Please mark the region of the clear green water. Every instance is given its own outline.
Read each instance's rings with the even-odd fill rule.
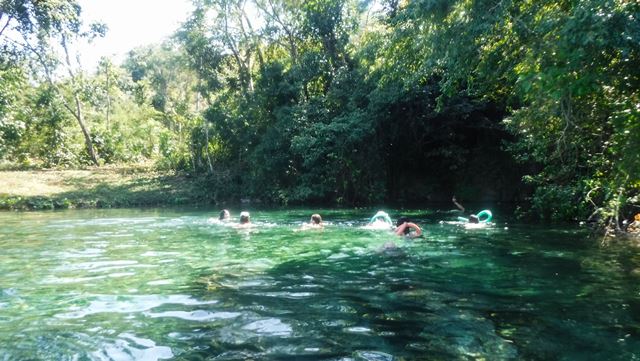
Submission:
[[[557,360],[632,360],[640,358],[640,281],[631,271],[640,265],[636,250],[619,247],[602,248],[579,229],[533,227],[501,223],[490,229],[467,230],[455,225],[436,222],[447,215],[414,210],[426,232],[425,239],[409,241],[384,232],[358,229],[375,210],[353,211],[321,210],[324,219],[332,223],[322,231],[298,231],[301,222],[307,221],[312,210],[254,211],[251,218],[261,226],[248,232],[207,222],[217,212],[166,210],[113,210],[30,213],[0,213],[0,360],[244,360],[248,359],[335,360]],[[393,240],[399,248],[381,252],[382,245]]]

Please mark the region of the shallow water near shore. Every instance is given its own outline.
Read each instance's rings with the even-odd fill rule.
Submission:
[[[121,210],[73,210],[57,212],[0,213],[0,358],[8,360],[38,359],[45,360],[244,360],[248,359],[335,360],[550,360],[640,360],[640,281],[631,271],[640,267],[637,250],[621,247],[602,248],[596,240],[589,240],[587,229],[506,224],[495,214],[493,226],[471,230],[449,222],[456,217],[427,210],[408,211],[423,228],[426,236],[415,241],[397,237],[390,232],[360,229],[376,210],[285,210],[251,211],[256,228],[240,229],[211,222],[217,211],[165,209]],[[321,213],[327,225],[323,230],[299,230],[314,212]],[[400,212],[388,210],[394,220]]]

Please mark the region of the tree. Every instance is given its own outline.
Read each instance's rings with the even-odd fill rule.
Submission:
[[[104,34],[106,26],[98,24],[92,24],[89,31],[82,30],[81,7],[74,1],[61,2],[48,0],[40,1],[19,0],[15,1],[2,1],[0,20],[5,22],[1,29],[0,34],[12,56],[30,59],[34,67],[34,74],[43,76],[48,84],[57,92],[65,108],[76,120],[83,134],[85,141],[86,150],[91,161],[95,166],[99,165],[98,158],[94,148],[90,130],[85,121],[81,96],[83,81],[82,69],[79,64],[79,54],[75,54],[76,61],[72,60],[71,43],[83,39],[90,39]],[[58,70],[61,66],[66,71],[68,78],[64,81],[57,81]]]
[[[638,103],[638,43],[633,40],[640,30],[637,19],[640,5],[636,2],[591,0],[579,2],[455,1],[418,1],[399,9],[388,20],[396,35],[387,49],[403,55],[387,54],[386,60],[389,79],[401,79],[406,83],[438,73],[443,92],[438,100],[440,107],[460,93],[505,104],[509,115],[503,124],[518,137],[510,148],[516,158],[539,170],[524,179],[535,187],[527,214],[549,220],[585,219],[590,215],[609,228],[619,228],[621,213],[628,212],[638,203],[637,151],[638,147],[637,127],[638,111],[633,105]]]

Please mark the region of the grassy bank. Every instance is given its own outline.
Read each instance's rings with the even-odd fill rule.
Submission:
[[[108,168],[105,167],[81,170],[0,171],[0,210],[30,210],[80,208],[100,208],[146,206],[195,205],[209,204],[213,201],[206,190],[206,179],[197,177],[190,177],[170,172],[155,171],[149,168],[133,167]]]

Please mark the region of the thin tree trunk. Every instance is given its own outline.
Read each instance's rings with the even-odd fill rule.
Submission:
[[[110,125],[110,111],[111,106],[110,91],[110,79],[109,64],[105,64],[106,70],[106,79],[107,101],[106,122],[106,126],[109,131]]]
[[[207,159],[209,171],[210,174],[213,174],[213,168],[211,159],[209,151],[209,127],[205,117],[202,117],[203,121],[203,127],[205,131],[205,152]],[[198,78],[199,88],[197,93],[196,114],[200,114],[200,106],[201,96],[200,92],[202,88],[202,81],[199,71],[198,73]],[[202,66],[202,59],[200,56],[200,69]]]
[[[11,16],[8,16],[6,22],[0,31],[0,36],[5,31],[11,22],[12,18]],[[1,21],[4,16],[4,14],[0,13],[0,19]]]
[[[206,142],[205,147],[205,152],[207,159],[209,171],[210,174],[213,174],[213,168],[211,159],[209,151],[209,133],[208,129],[209,127],[205,117],[203,117],[203,125],[205,132],[205,138]]]
[[[225,14],[223,18],[224,20],[224,34],[225,40],[231,51],[238,65],[238,69],[240,81],[244,91],[245,95],[250,91],[253,91],[253,81],[251,76],[250,67],[250,63],[248,66],[243,60],[238,46],[233,38],[230,34],[229,29],[229,21],[228,17],[231,10],[228,6],[230,5],[225,2],[224,7]],[[250,57],[250,51],[249,54]]]
[[[195,150],[193,146],[193,142],[190,143],[192,143],[190,147],[189,146],[191,153],[191,161],[194,174],[197,173],[196,163],[195,162],[196,154]]]
[[[99,164],[92,140],[90,132],[83,119],[82,105],[78,95],[75,89],[72,89],[75,106],[75,112],[65,101],[65,106],[74,116],[78,122],[84,137],[87,150],[92,162],[95,166],[99,166]],[[67,69],[73,85],[77,84],[77,80],[72,70],[66,38],[64,35],[61,42],[65,55],[65,60],[67,65]]]
[[[244,17],[245,20],[249,29],[249,34],[248,36],[242,24],[242,18],[239,18],[240,25],[244,38],[255,47],[258,58],[260,69],[264,68],[264,60],[262,52],[260,48],[260,42],[256,40],[254,35],[255,33],[252,25],[248,16],[244,10],[244,8],[241,8],[241,17]]]
[[[261,6],[259,2],[256,2],[256,6],[269,16],[276,22],[280,25],[287,36],[287,40],[289,43],[289,52],[293,63],[296,64],[298,56],[295,36],[293,32],[284,22],[279,15],[272,0],[268,0],[269,5],[271,9],[271,13],[263,6]]]
[[[83,120],[83,116],[80,99],[77,94],[74,94],[74,99],[76,106],[76,111],[72,113],[78,122],[84,136],[85,142],[86,147],[89,155],[92,161],[95,166],[99,166],[99,163],[92,142],[90,133]]]
[[[75,104],[75,110],[69,103],[53,81],[52,72],[47,62],[39,51],[29,44],[28,40],[23,34],[24,46],[32,52],[38,59],[38,60],[45,70],[45,75],[48,82],[52,89],[54,89],[59,96],[65,109],[71,113],[78,122],[84,137],[86,148],[92,162],[95,166],[100,166],[97,157],[93,144],[90,132],[83,119],[82,107],[80,99],[75,89],[71,89]],[[77,81],[71,67],[66,38],[64,35],[62,38],[61,44],[65,53],[65,59],[67,66],[67,70],[70,76],[71,82],[74,86]]]

